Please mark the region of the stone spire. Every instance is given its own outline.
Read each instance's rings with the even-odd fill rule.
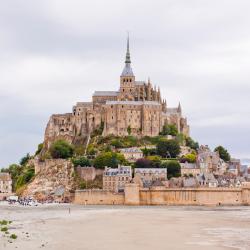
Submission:
[[[180,102],[179,101],[178,108],[177,109],[179,113],[182,113],[182,110]]]
[[[125,66],[121,75],[122,76],[134,76],[131,66],[130,52],[129,45],[129,35],[128,33],[127,42],[127,49],[126,53]]]

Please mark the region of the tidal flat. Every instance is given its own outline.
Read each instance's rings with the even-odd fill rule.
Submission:
[[[204,250],[231,249],[250,250],[250,207],[202,207],[180,206],[154,206],[146,207],[142,206],[138,207],[120,206],[83,206],[68,204],[60,204],[40,205],[37,207],[25,207],[0,203],[0,220],[8,220],[12,222],[8,229],[10,233],[17,235],[17,239],[10,241],[5,234],[0,232],[0,249],[22,249],[31,250],[40,249],[63,250],[111,250],[115,249],[124,250],[163,250],[172,249]]]

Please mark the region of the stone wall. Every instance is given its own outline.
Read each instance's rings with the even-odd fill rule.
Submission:
[[[149,189],[141,189],[138,184],[127,184],[125,188],[125,193],[117,194],[111,192],[100,190],[90,190],[76,191],[75,196],[75,204],[100,205],[108,205],[112,204],[127,205],[250,205],[250,187],[248,186],[241,188],[173,188],[157,187]]]
[[[97,169],[93,167],[84,167],[78,166],[76,169],[77,172],[80,178],[86,181],[93,181],[96,177],[97,176],[103,175],[103,171],[105,170],[101,169]]]
[[[124,194],[122,193],[115,193],[110,191],[98,190],[76,190],[75,193],[75,197],[74,202],[75,204],[90,205],[123,205],[124,203]]]

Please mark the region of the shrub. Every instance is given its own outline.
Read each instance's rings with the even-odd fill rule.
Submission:
[[[73,151],[73,146],[68,143],[67,141],[63,140],[56,140],[51,146],[49,150],[49,151],[51,155],[54,159],[62,158],[64,159],[72,157],[73,155],[74,149]]]
[[[2,227],[1,230],[3,232],[7,232],[8,230],[8,228],[6,227]]]
[[[220,158],[224,160],[226,162],[228,162],[229,161],[231,157],[227,150],[223,147],[221,146],[219,146],[215,148],[214,151],[219,153]]]
[[[181,157],[180,162],[183,163],[187,162],[190,163],[195,163],[196,161],[196,155],[194,154],[186,154],[186,155]]]
[[[167,169],[167,173],[168,179],[172,178],[173,177],[180,177],[181,175],[181,167],[178,161],[172,160],[168,160],[170,161],[167,161],[163,163],[162,163],[161,167],[166,167]]]
[[[83,156],[81,157],[74,158],[73,157],[72,162],[75,167],[79,166],[83,167],[87,166],[91,166],[91,164],[90,160]]]
[[[175,158],[179,155],[180,151],[180,147],[177,141],[175,140],[171,140],[161,139],[157,144],[157,154],[164,158],[166,157]]]
[[[111,152],[103,152],[95,158],[94,163],[93,163],[95,167],[100,168],[104,168],[105,166],[114,168],[118,166],[118,164],[122,164],[126,163],[126,161],[123,155],[119,153]]]
[[[199,147],[199,143],[194,141],[191,137],[186,137],[185,142],[186,140],[186,146],[190,147],[192,149],[197,150]]]
[[[20,161],[20,165],[24,166],[29,160],[31,158],[28,152],[26,155],[26,156],[23,157]]]
[[[151,167],[155,168],[159,168],[161,165],[161,158],[158,156],[148,156],[147,159],[150,160],[151,164]]]
[[[135,167],[138,168],[150,168],[152,164],[152,163],[149,159],[143,158],[139,159],[135,162]]]
[[[159,134],[162,135],[169,135],[176,136],[178,133],[178,131],[175,125],[171,124],[167,125],[164,125],[161,133]]]
[[[38,146],[36,151],[35,154],[36,155],[40,154],[40,153],[42,150],[44,146],[43,142],[42,144],[41,142]]]
[[[10,237],[12,239],[17,239],[17,235],[15,234],[11,234]]]

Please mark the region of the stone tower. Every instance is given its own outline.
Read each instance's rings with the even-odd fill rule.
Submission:
[[[131,65],[130,53],[129,46],[129,37],[128,35],[127,42],[127,50],[126,55],[125,64],[124,68],[120,77],[120,94],[119,99],[122,101],[132,101],[134,100],[135,84],[135,77],[132,70]]]

